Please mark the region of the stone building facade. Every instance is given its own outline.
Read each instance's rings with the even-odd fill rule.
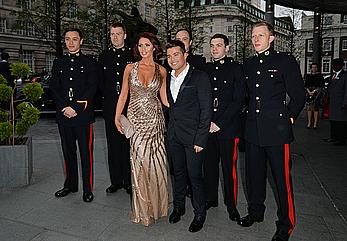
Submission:
[[[260,0],[190,0],[192,7],[197,9],[197,18],[199,23],[197,27],[198,31],[205,36],[204,43],[196,48],[196,53],[204,55],[208,60],[210,59],[209,44],[209,38],[216,33],[222,33],[229,37],[231,45],[230,56],[241,62],[246,58],[253,54],[250,39],[250,27],[253,22],[260,20],[265,19],[265,13],[258,8],[260,5]],[[54,40],[54,30],[48,28],[45,33],[48,37],[48,41],[45,39],[39,38],[34,26],[29,22],[25,22],[18,19],[14,12],[35,10],[35,4],[40,0],[0,0],[0,52],[5,51],[9,53],[11,62],[20,61],[29,64],[33,72],[39,73],[43,71],[50,71],[55,55],[54,49],[50,46],[49,42]],[[276,18],[275,23],[276,36],[275,49],[282,51],[291,51],[292,24],[288,19]],[[142,17],[146,21],[153,24],[158,13],[154,0],[139,0],[137,6]],[[66,18],[75,19],[79,10],[87,8],[90,2],[89,0],[71,0],[69,3]],[[14,29],[13,27],[16,23],[20,25],[20,28]],[[49,5],[46,10],[49,11]],[[184,6],[184,2],[180,6]]]
[[[251,25],[255,22],[261,20],[265,20],[265,12],[260,9],[261,0],[190,0],[191,6],[197,13],[195,17],[198,19],[198,26],[194,28],[200,33],[205,35],[204,43],[200,46],[195,46],[195,53],[204,55],[209,61],[211,57],[209,49],[209,39],[216,33],[221,33],[228,36],[231,46],[229,55],[235,59],[241,62],[246,58],[253,54],[250,38]],[[275,18],[275,28],[276,34],[275,49],[280,51],[291,52],[293,43],[293,25],[290,18]],[[147,21],[153,24],[157,15],[154,0],[147,0],[142,2],[141,14],[145,17]],[[178,8],[188,8],[189,1],[183,0],[176,0]],[[163,11],[166,9],[159,9]]]
[[[343,15],[339,14],[324,14],[322,17],[322,29],[321,33],[322,37],[322,51],[321,70],[322,74],[327,75],[331,73],[331,63],[332,59],[340,57],[344,59],[345,65],[345,71],[347,68],[347,14]],[[313,48],[313,15],[306,15],[304,14],[302,18],[302,28],[296,32],[295,42],[296,44],[296,55],[299,60],[301,68],[303,74],[309,73],[310,69],[309,67],[312,62]]]
[[[27,21],[23,21],[17,17],[16,12],[36,10],[35,9],[37,1],[31,0],[0,0],[0,52],[6,51],[10,56],[10,62],[23,62],[27,64],[31,67],[32,72],[39,73],[45,71],[50,71],[55,56],[55,52],[48,42],[54,40],[54,30],[50,29],[44,30],[48,40],[37,37],[39,36],[33,24]],[[77,15],[78,8],[87,6],[88,1],[84,0],[72,0],[67,7],[67,9],[65,18],[75,19]],[[51,11],[51,7],[48,3],[45,9],[47,12]]]

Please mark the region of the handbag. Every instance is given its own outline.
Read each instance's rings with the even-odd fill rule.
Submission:
[[[134,133],[134,127],[132,123],[131,123],[127,117],[122,114],[120,117],[120,121],[122,128],[124,134],[126,138],[130,138]]]

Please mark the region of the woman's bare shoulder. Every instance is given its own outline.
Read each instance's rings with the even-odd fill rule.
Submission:
[[[127,69],[131,68],[129,69],[133,68],[134,64],[135,63],[130,63],[126,65],[126,69],[129,68]]]
[[[131,71],[132,67],[133,69],[134,64],[132,63],[130,63],[126,65],[124,72],[127,72]]]
[[[159,65],[159,68],[161,75],[166,76],[167,75],[167,71],[163,66]]]

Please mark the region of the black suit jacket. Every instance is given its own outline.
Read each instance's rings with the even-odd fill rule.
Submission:
[[[206,71],[206,58],[201,55],[197,55],[190,53],[187,58],[187,62],[192,66],[199,70],[204,71]]]
[[[187,74],[180,88],[176,101],[174,102],[170,89],[171,75],[168,76],[167,94],[170,105],[169,112],[169,121],[167,133],[167,137],[169,141],[175,137],[180,142],[185,145],[197,145],[201,147],[205,147],[207,143],[210,124],[212,116],[212,111],[211,88],[208,76],[207,74],[190,66]]]
[[[328,87],[330,100],[329,103],[329,120],[338,121],[347,121],[347,111],[346,109],[342,109],[343,106],[347,105],[347,74],[344,70],[340,70],[342,71],[336,76],[334,80],[331,79]]]

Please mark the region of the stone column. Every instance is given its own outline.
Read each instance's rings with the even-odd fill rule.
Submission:
[[[274,1],[272,0],[266,0],[265,19],[266,21],[274,26]]]
[[[321,52],[322,48],[321,43],[321,12],[319,8],[315,8],[314,13],[313,40],[313,50],[312,63],[317,63],[320,70],[321,66]]]

